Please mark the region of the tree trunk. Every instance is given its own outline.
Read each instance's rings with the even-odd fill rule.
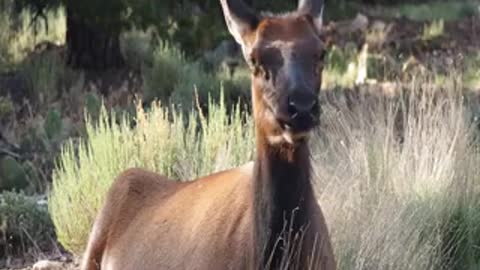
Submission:
[[[124,60],[120,50],[120,31],[105,31],[101,25],[94,25],[75,13],[72,9],[67,7],[67,32],[66,36],[67,48],[67,63],[70,67],[75,68],[95,70],[103,70],[121,67],[124,65]]]

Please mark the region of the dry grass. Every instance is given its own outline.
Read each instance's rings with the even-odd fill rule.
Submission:
[[[445,86],[448,91],[440,93],[429,80],[413,82],[410,88],[405,90],[403,97],[393,100],[365,97],[348,106],[339,99],[334,107],[327,105],[322,119],[324,124],[320,139],[316,143],[315,166],[320,194],[319,199],[329,224],[340,269],[440,269],[444,267],[451,269],[474,269],[478,264],[479,225],[478,200],[480,181],[478,166],[480,158],[469,116],[465,108],[457,80],[450,78]]]

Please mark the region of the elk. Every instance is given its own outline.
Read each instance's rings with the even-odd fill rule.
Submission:
[[[155,173],[136,168],[125,171],[117,178],[108,193],[103,207],[97,217],[92,230],[82,264],[82,270],[105,269],[141,269],[145,270],[174,269],[222,270],[227,269],[309,269],[333,270],[337,268],[325,220],[315,196],[311,176],[311,164],[308,142],[313,129],[319,124],[320,108],[318,97],[325,48],[321,38],[323,0],[301,0],[297,11],[281,15],[258,14],[240,0],[220,0],[229,31],[240,45],[244,56],[251,69],[253,115],[255,123],[256,150],[254,161],[240,167],[221,172],[189,182],[175,182]]]

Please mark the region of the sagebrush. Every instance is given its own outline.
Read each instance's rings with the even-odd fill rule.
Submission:
[[[232,111],[231,116],[227,116],[227,110],[223,103],[218,104],[210,103],[207,116],[192,111],[186,118],[176,111],[167,109],[157,104],[153,104],[148,113],[139,106],[135,119],[135,127],[131,128],[129,119],[125,117],[118,123],[111,120],[117,118],[103,110],[98,122],[86,120],[87,140],[78,144],[71,140],[62,150],[61,160],[53,174],[53,190],[50,196],[50,212],[56,228],[59,241],[68,249],[78,254],[82,252],[85,246],[89,232],[96,214],[103,202],[104,195],[115,178],[120,172],[130,167],[141,167],[164,174],[174,179],[190,180],[206,174],[239,165],[251,159],[253,148],[253,132],[252,121],[243,115],[238,106]]]

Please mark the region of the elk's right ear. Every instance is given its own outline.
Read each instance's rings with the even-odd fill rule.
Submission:
[[[251,9],[241,0],[220,0],[227,26],[230,32],[235,39],[240,45],[245,46],[245,36],[253,32],[257,27],[259,23],[259,18],[255,12]]]

